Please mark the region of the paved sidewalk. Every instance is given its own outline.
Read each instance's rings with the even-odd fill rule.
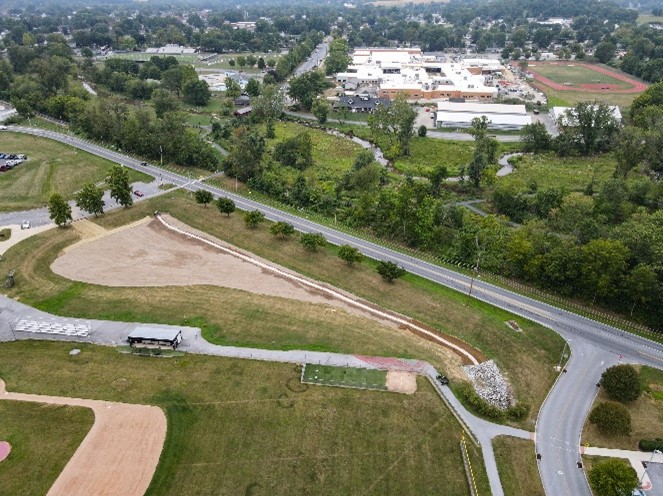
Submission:
[[[591,447],[583,447],[580,452],[586,455],[627,459],[635,470],[638,478],[641,482],[641,489],[648,491],[652,490],[653,486],[648,474],[644,467],[642,462],[663,463],[663,454],[655,454],[651,452],[646,452],[626,450]]]
[[[186,352],[234,358],[290,363],[316,363],[344,367],[414,371],[427,377],[439,395],[471,437],[477,440],[481,446],[485,465],[493,496],[504,496],[492,447],[492,439],[497,436],[505,435],[528,439],[533,439],[533,433],[510,427],[491,423],[476,417],[465,409],[447,386],[441,386],[436,379],[438,372],[429,362],[417,360],[402,360],[389,357],[379,357],[299,350],[291,350],[287,351],[214,345],[202,338],[200,328],[151,324],[67,318],[52,315],[30,307],[0,294],[0,341],[8,341],[30,339],[82,342],[113,346],[126,343],[126,336],[137,327],[146,325],[165,328],[176,328],[182,331],[183,341],[179,349]],[[15,331],[18,320],[27,320],[60,324],[88,325],[91,333],[85,337]]]

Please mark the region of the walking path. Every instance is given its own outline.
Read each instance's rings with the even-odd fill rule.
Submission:
[[[626,450],[591,447],[585,447],[581,449],[581,454],[606,457],[627,459],[635,470],[639,481],[641,481],[641,490],[648,491],[652,489],[652,483],[642,462],[663,463],[663,454],[656,454],[652,452],[645,452]]]

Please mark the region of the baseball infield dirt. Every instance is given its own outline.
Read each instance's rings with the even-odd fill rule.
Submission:
[[[415,393],[417,389],[416,374],[411,372],[393,371],[387,371],[386,384],[388,390],[391,391],[409,394]]]
[[[162,410],[155,406],[137,405],[102,401],[6,392],[4,382],[0,379],[0,400],[8,400],[87,407],[94,411],[95,421],[90,431],[63,470],[46,496],[87,496],[91,495],[104,496],[142,496],[148,488],[158,463],[166,435],[166,418]]]

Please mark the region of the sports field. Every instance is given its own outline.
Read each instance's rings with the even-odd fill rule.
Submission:
[[[387,372],[382,370],[352,368],[348,367],[337,367],[314,364],[306,364],[303,371],[302,382],[307,383],[321,385],[338,386],[365,389],[387,390],[386,382]]]
[[[420,380],[419,393],[408,395],[340,388],[318,388],[301,384],[299,366],[197,355],[165,359],[141,357],[121,354],[109,347],[75,344],[82,352],[74,358],[68,354],[72,344],[35,341],[0,343],[0,374],[11,391],[158,405],[167,413],[168,425],[166,444],[147,496],[229,495],[248,494],[255,496],[305,494],[345,495],[352,494],[376,495],[470,494],[459,447],[461,428],[427,381]],[[481,494],[490,493],[479,451],[469,444],[471,461]],[[41,491],[19,492],[23,480],[0,478],[0,494],[45,494]],[[23,474],[29,478],[34,460],[23,460]],[[17,428],[21,436],[28,436],[32,423]],[[0,433],[5,428],[4,415]]]
[[[0,463],[0,495],[26,496],[45,495],[89,431],[94,421],[94,415],[91,409],[66,406],[45,406],[41,404],[15,401],[0,401],[0,440],[8,441],[12,446],[12,450],[8,458]],[[7,366],[3,356],[0,370],[6,370]]]
[[[622,112],[629,107],[636,96],[646,89],[647,85],[623,73],[617,72],[603,65],[574,62],[533,62],[529,64],[528,70],[534,77],[531,85],[546,93],[548,99],[556,105],[570,106],[580,101],[593,100],[604,101],[622,108]]]
[[[14,211],[42,207],[46,205],[51,194],[58,192],[68,199],[72,198],[75,192],[88,182],[96,183],[104,181],[113,163],[104,159],[73,148],[52,140],[3,131],[0,135],[0,152],[28,155],[28,160],[9,171],[0,173],[0,211]],[[129,170],[130,181],[150,181],[151,177],[140,172]]]

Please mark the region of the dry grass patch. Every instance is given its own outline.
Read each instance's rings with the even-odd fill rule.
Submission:
[[[536,461],[533,441],[506,436],[499,436],[493,439],[493,446],[500,477],[505,494],[512,496],[545,496]]]
[[[586,422],[582,434],[582,444],[587,443],[591,446],[617,449],[638,450],[638,440],[643,439],[663,438],[663,398],[657,398],[657,389],[663,387],[663,371],[647,367],[640,367],[641,379],[646,391],[634,402],[624,404],[631,414],[632,432],[631,436],[612,436],[601,434],[593,424]],[[601,402],[611,400],[602,389],[597,396],[593,406]]]

